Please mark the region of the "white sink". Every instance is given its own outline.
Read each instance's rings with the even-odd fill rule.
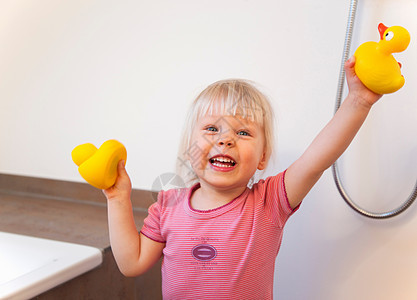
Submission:
[[[80,275],[94,268],[102,263],[102,252],[97,248],[81,245],[38,238],[15,234],[0,232],[0,299],[26,299],[31,298],[56,286]]]

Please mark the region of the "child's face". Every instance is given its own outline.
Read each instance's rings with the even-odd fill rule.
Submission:
[[[265,139],[262,126],[252,121],[235,116],[204,116],[199,119],[192,133],[191,140],[191,145],[188,153],[188,157],[191,163],[193,169],[202,184],[204,183],[216,188],[222,189],[229,188],[246,187],[250,179],[254,174],[257,169],[263,170],[266,166],[265,151]]]

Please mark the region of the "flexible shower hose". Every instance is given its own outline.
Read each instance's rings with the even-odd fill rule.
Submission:
[[[413,203],[417,196],[417,181],[410,195],[402,205],[390,211],[380,213],[370,212],[360,207],[352,201],[342,185],[336,161],[332,167],[333,177],[339,192],[347,204],[355,211],[364,216],[375,219],[384,219],[396,216],[404,211]],[[353,26],[354,24],[357,6],[357,0],[351,0],[350,7],[343,52],[343,56],[339,76],[338,86],[336,98],[335,113],[339,109],[343,92],[345,75],[344,65],[349,56],[352,37]]]

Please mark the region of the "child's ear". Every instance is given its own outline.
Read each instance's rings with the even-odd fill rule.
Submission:
[[[265,152],[263,152],[261,159],[259,162],[257,169],[259,170],[263,170],[265,169],[267,164],[267,160],[266,157],[267,157]]]

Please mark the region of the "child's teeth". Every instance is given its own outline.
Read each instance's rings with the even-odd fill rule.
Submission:
[[[232,163],[233,161],[229,159],[223,158],[216,158],[214,159],[221,162],[225,162]]]
[[[212,164],[219,167],[232,167],[236,164],[234,160],[227,158],[222,157],[212,158]]]
[[[217,164],[216,162],[212,164],[219,167],[231,167],[233,166],[227,165],[226,165],[218,163]]]

